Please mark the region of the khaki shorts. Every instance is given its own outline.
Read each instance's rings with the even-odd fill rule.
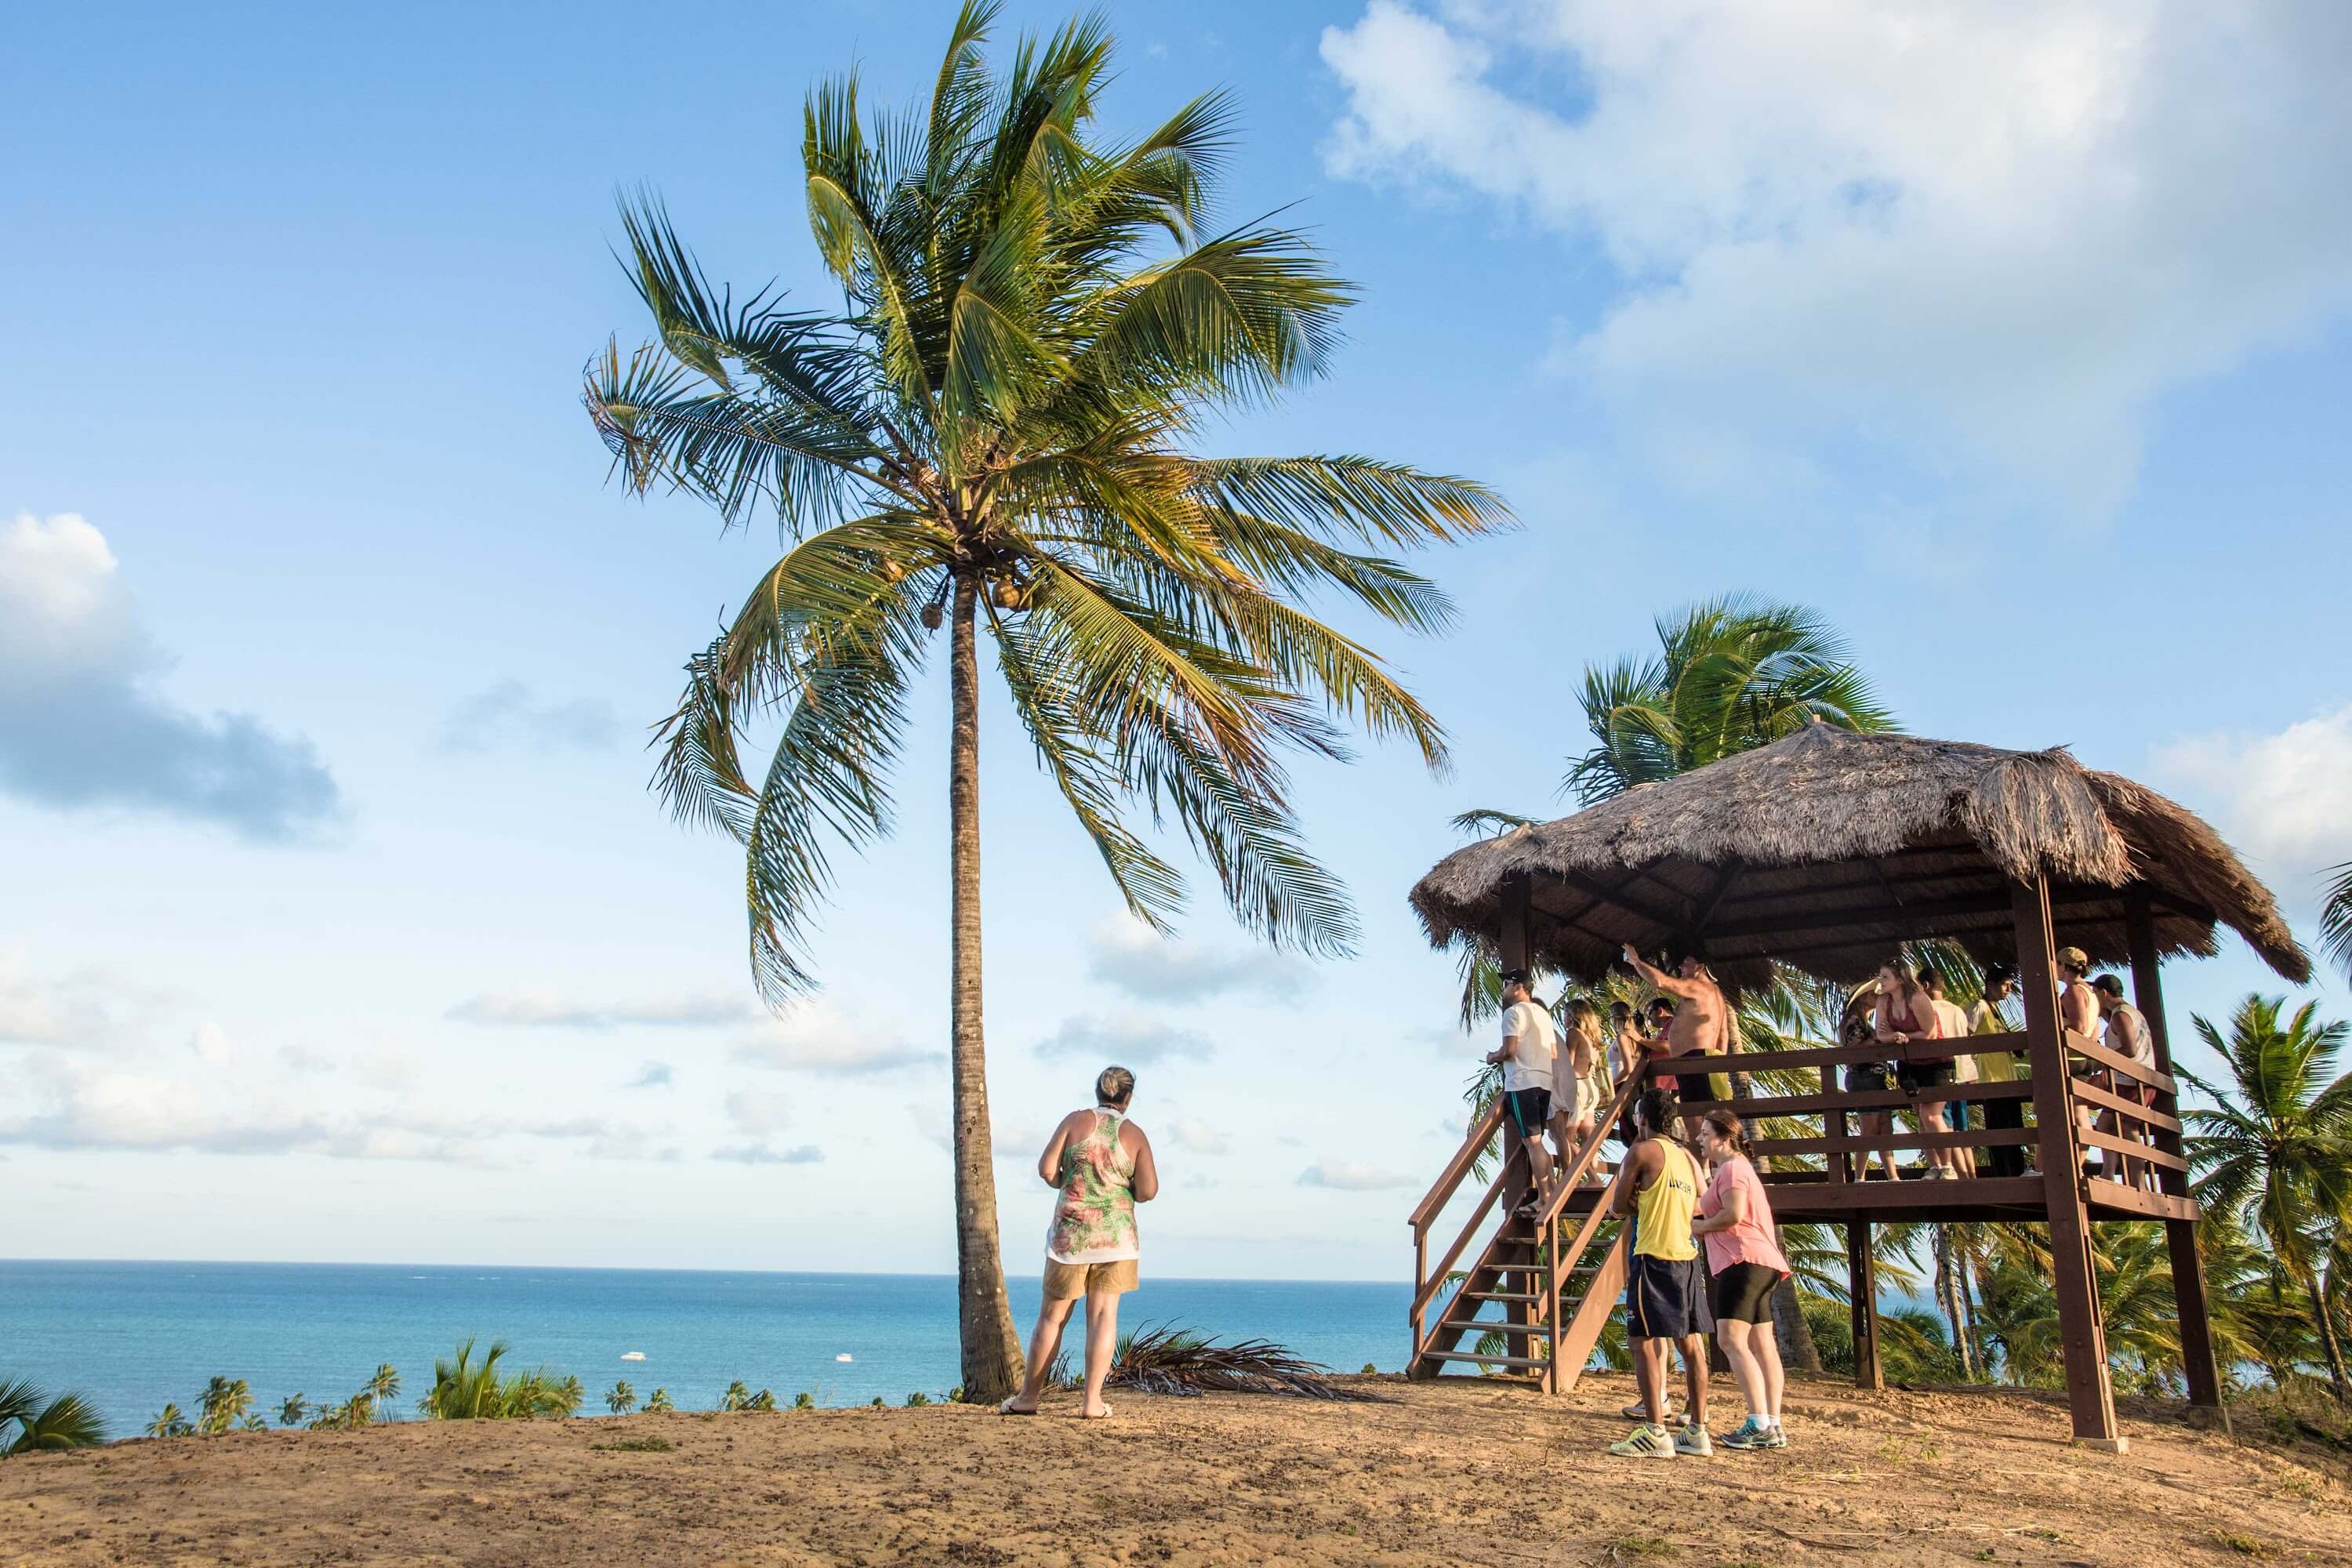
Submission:
[[[1139,1262],[1133,1259],[1080,1264],[1063,1263],[1049,1258],[1045,1261],[1043,1295],[1048,1302],[1094,1295],[1117,1295],[1139,1289]]]

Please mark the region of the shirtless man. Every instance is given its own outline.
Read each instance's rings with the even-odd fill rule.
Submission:
[[[1647,983],[1677,1001],[1666,1030],[1665,1058],[1701,1054],[1720,1055],[1727,1048],[1729,1008],[1719,986],[1705,965],[1693,956],[1682,959],[1675,974],[1669,974],[1643,962],[1630,943],[1622,948],[1623,960]],[[1697,1088],[1712,1092],[1704,1080],[1689,1086],[1660,1084],[1671,1088]],[[1684,1119],[1695,1126],[1696,1116]]]

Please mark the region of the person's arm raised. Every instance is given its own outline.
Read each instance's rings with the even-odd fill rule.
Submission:
[[[1129,1122],[1129,1128],[1133,1131],[1138,1143],[1130,1185],[1131,1194],[1136,1202],[1150,1202],[1157,1196],[1160,1190],[1160,1182],[1152,1149],[1147,1135],[1140,1129]]]

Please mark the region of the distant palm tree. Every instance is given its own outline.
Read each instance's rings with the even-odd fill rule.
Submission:
[[[426,1415],[438,1420],[496,1418],[504,1413],[497,1365],[509,1349],[504,1341],[493,1342],[479,1363],[472,1361],[475,1342],[471,1337],[457,1347],[455,1361],[436,1360],[434,1385],[421,1404]]]
[[[675,1406],[665,1387],[657,1387],[646,1400],[645,1407],[648,1413],[666,1413],[674,1411]]]
[[[268,1430],[268,1422],[258,1411],[250,1411],[246,1414],[238,1424],[238,1429],[250,1432],[264,1431]]]
[[[49,1397],[26,1381],[0,1381],[0,1457],[40,1451],[55,1451],[97,1445],[104,1440],[104,1423],[84,1395],[69,1393]],[[12,1425],[16,1430],[13,1439],[7,1435]]]
[[[311,1409],[304,1394],[298,1392],[282,1402],[278,1418],[280,1426],[291,1427],[302,1425]]]
[[[145,1435],[151,1437],[175,1437],[194,1435],[195,1428],[175,1404],[167,1402],[145,1428]]]
[[[231,1380],[220,1375],[214,1375],[200,1397],[200,1413],[196,1430],[205,1435],[218,1435],[230,1430],[252,1405],[251,1394],[245,1379]]]
[[[722,1396],[718,1409],[723,1412],[736,1412],[744,1409],[750,1401],[751,1394],[747,1384],[740,1379],[730,1383]]]
[[[2342,1281],[2326,1279],[2322,1268],[2352,1226],[2352,1074],[2334,1075],[2351,1027],[2340,1021],[2320,1024],[2313,1002],[2282,1022],[2284,1001],[2249,994],[2234,1013],[2226,1037],[2202,1016],[2194,1018],[2197,1032],[2223,1062],[2232,1082],[2220,1089],[2186,1068],[2176,1069],[2216,1104],[2184,1111],[2199,1201],[2207,1210],[2242,1215],[2247,1229],[2259,1236],[2284,1274],[2303,1290],[2315,1325],[2332,1390],[2339,1403],[2352,1403],[2352,1390],[2333,1296]]]
[[[773,1394],[768,1388],[763,1388],[744,1403],[740,1408],[746,1412],[772,1412],[776,1408]]]
[[[615,1415],[626,1414],[636,1407],[637,1400],[632,1385],[626,1380],[618,1380],[605,1397],[605,1402],[610,1412]]]
[[[796,1411],[813,1409],[816,1407],[816,1399],[811,1391],[802,1391],[794,1395],[791,1408]]]
[[[401,1378],[396,1369],[390,1363],[381,1363],[363,1388],[377,1406],[389,1411],[401,1388]]]
[[[1284,753],[1344,758],[1341,721],[1410,741],[1433,769],[1445,761],[1444,731],[1373,653],[1300,607],[1320,590],[1415,633],[1449,625],[1450,601],[1392,556],[1505,525],[1502,503],[1479,485],[1357,456],[1219,458],[1197,451],[1213,420],[1327,373],[1351,297],[1300,232],[1263,223],[1213,235],[1204,227],[1234,118],[1222,93],[1199,98],[1135,142],[1110,145],[1092,125],[1113,47],[1100,18],[1076,20],[992,78],[982,47],[1001,5],[970,0],[958,16],[927,112],[862,122],[854,75],[815,88],[804,108],[804,195],[819,256],[845,295],[837,313],[789,313],[764,289],[740,306],[709,281],[650,199],[624,211],[629,265],[659,336],[625,360],[614,344],[590,370],[585,402],[628,484],[698,495],[735,525],[772,508],[788,545],[715,643],[689,662],[687,691],[663,731],[657,787],[682,822],[725,830],[744,846],[751,973],[772,1005],[807,989],[805,930],[832,879],[831,841],[870,842],[890,830],[891,782],[929,630],[949,626],[953,1161],[964,1384],[976,1400],[1010,1393],[1022,1361],[999,1257],[982,1026],[977,635],[985,624],[1011,707],[1130,911],[1164,931],[1183,901],[1181,875],[1125,820],[1130,807],[1179,826],[1213,869],[1238,920],[1268,941],[1319,954],[1350,951],[1357,928],[1341,884],[1305,849]],[[740,755],[746,720],[786,715],[764,778]]]

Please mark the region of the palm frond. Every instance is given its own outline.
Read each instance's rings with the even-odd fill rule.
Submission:
[[[1105,1384],[1157,1394],[1193,1396],[1211,1392],[1263,1393],[1335,1402],[1381,1402],[1381,1396],[1364,1389],[1344,1387],[1330,1381],[1328,1369],[1296,1355],[1281,1346],[1256,1338],[1225,1344],[1195,1330],[1173,1325],[1152,1325],[1122,1338]]]

